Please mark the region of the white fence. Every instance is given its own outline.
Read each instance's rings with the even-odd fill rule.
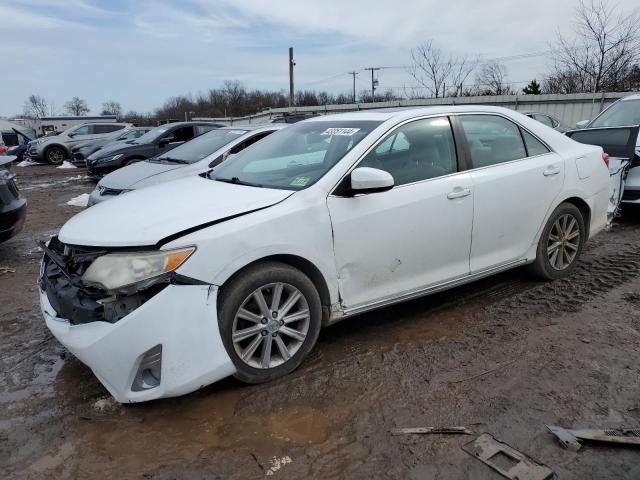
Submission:
[[[192,120],[209,120],[230,125],[260,124],[287,113],[306,113],[331,114],[352,111],[393,108],[409,108],[422,106],[445,105],[477,105],[481,104],[506,107],[520,111],[534,111],[553,115],[572,127],[580,120],[592,119],[608,105],[619,99],[638,92],[619,92],[617,93],[518,95],[462,97],[439,98],[368,103],[282,108],[270,109],[253,115],[242,117],[208,118],[196,118]]]

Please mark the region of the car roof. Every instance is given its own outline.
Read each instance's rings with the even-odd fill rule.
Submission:
[[[516,113],[521,113],[508,108],[485,105],[440,105],[438,106],[412,108],[396,107],[388,109],[342,113],[316,117],[305,120],[302,122],[333,121],[377,121],[382,122],[393,119],[399,120],[411,118],[424,115],[443,115],[461,113],[495,113],[502,114],[507,113],[511,114]]]
[[[621,99],[621,101],[634,100],[639,100],[640,98],[640,94],[632,94],[634,95],[630,95]]]
[[[250,125],[242,125],[228,126],[220,127],[220,130],[245,130],[249,132],[259,130],[277,130],[282,129],[290,125],[287,124],[256,124]]]
[[[212,125],[217,126],[221,125],[214,122],[198,121],[190,121],[186,122],[182,121],[183,122],[173,122],[159,125],[151,128],[163,127],[172,128],[178,126],[186,126],[190,125],[197,126],[210,126]]]

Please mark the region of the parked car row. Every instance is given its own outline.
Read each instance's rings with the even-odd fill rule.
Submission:
[[[575,268],[586,242],[607,224],[609,170],[601,147],[578,143],[538,121],[505,108],[474,106],[442,106],[401,111],[359,112],[311,118],[293,125],[217,128],[169,151],[168,146],[184,138],[169,130],[187,125],[159,126],[133,142],[106,146],[91,155],[116,165],[143,144],[155,147],[148,159],[106,175],[91,196],[95,205],[75,216],[45,245],[39,280],[40,302],[47,325],[56,338],[89,367],[119,402],[136,402],[185,394],[230,375],[251,383],[265,382],[294,371],[313,348],[321,327],[363,312],[467,283],[503,270],[528,265],[540,277],[551,280],[568,276]]]

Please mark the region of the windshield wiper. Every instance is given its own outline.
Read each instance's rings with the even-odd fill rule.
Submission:
[[[186,164],[191,163],[188,161],[183,159],[179,159],[170,157],[159,157],[159,160],[166,161],[164,162],[171,163],[182,164]]]
[[[255,183],[243,181],[238,178],[238,177],[227,178],[215,177],[214,180],[226,183],[249,186],[258,187],[264,187],[262,186],[264,185]]]

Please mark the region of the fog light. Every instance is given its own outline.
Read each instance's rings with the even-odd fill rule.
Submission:
[[[160,385],[161,379],[162,351],[162,345],[159,344],[145,352],[141,360],[135,377],[132,385],[131,390],[135,392],[142,391],[154,388]]]

